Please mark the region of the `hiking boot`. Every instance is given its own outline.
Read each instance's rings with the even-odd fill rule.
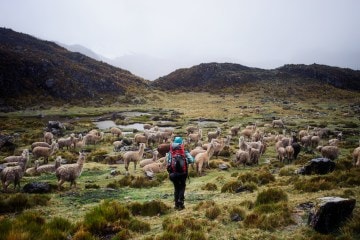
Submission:
[[[182,203],[182,205],[179,205],[177,209],[177,210],[181,210],[185,209],[185,207]]]

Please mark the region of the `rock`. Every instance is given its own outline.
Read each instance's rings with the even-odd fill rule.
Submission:
[[[53,79],[47,79],[45,82],[46,87],[48,88],[52,88],[55,84],[55,80]]]
[[[236,214],[232,214],[231,217],[231,221],[236,221],[234,222],[242,221],[242,219],[240,215],[235,213]]]
[[[64,125],[59,121],[48,121],[48,123],[47,128],[50,129],[63,129],[64,127]]]
[[[114,169],[113,168],[110,172],[111,175],[114,176],[121,174],[120,173],[118,170]]]
[[[298,173],[304,175],[311,175],[312,173],[319,174],[326,174],[330,172],[334,171],[336,163],[327,158],[317,158],[309,161],[305,166],[298,170]]]
[[[247,186],[241,186],[236,189],[235,190],[236,193],[248,191],[251,192],[252,192],[254,191]]]
[[[218,168],[219,166],[219,169],[224,170],[228,170],[229,166],[226,164],[223,163],[219,164]]]
[[[31,183],[27,183],[23,188],[23,192],[28,193],[47,193],[51,192],[51,188],[49,184],[48,183],[40,182],[33,182]]]
[[[356,203],[356,199],[349,199],[338,197],[325,197],[317,199],[319,201],[313,209],[311,210],[308,221],[308,224],[312,227],[318,232],[325,234],[336,231],[340,227],[342,222],[346,220],[352,216],[352,212],[354,208]]]
[[[153,178],[155,174],[153,172],[149,171],[145,171],[145,175],[149,178],[152,179]]]
[[[3,148],[8,148],[10,150],[15,150],[16,146],[13,142],[14,140],[15,139],[11,136],[7,135],[1,135],[0,133],[0,149]]]
[[[133,144],[131,143],[133,143],[131,139],[125,138],[122,139],[122,140],[124,144],[128,146],[131,145]]]

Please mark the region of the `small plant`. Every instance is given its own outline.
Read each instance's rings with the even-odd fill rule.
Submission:
[[[202,190],[215,191],[217,190],[217,185],[213,183],[207,183],[205,186],[201,187]]]
[[[166,214],[169,209],[163,202],[155,200],[152,201],[143,203],[143,204],[137,203],[139,202],[134,202],[129,204],[128,207],[133,215],[150,216],[154,216]]]
[[[244,200],[246,201],[242,201],[240,204],[240,206],[244,206],[245,207],[249,210],[253,209],[255,205],[254,202],[253,202],[249,200]]]
[[[89,212],[85,215],[83,224],[85,228],[92,233],[97,234],[105,234],[115,232],[121,226],[126,225],[130,219],[130,211],[116,201],[103,201],[102,203],[94,208]]]
[[[295,175],[295,170],[297,169],[293,166],[284,166],[286,167],[282,167],[279,172],[279,176],[291,176]]]
[[[211,220],[214,220],[215,219],[220,215],[221,211],[220,207],[216,205],[212,207],[211,207],[207,209],[206,208],[205,215],[205,216]]]
[[[129,224],[129,229],[132,231],[140,233],[144,233],[150,231],[150,224],[148,223],[143,222],[136,219],[132,219]]]
[[[239,216],[242,220],[245,219],[246,215],[246,213],[244,209],[237,207],[232,207],[229,212],[231,220],[235,215]]]
[[[47,204],[50,199],[51,198],[47,195],[42,195],[36,194],[30,195],[21,193],[17,193],[13,195],[0,195],[0,213],[20,212],[24,210],[24,209],[31,208],[37,206],[42,206],[47,205]]]
[[[277,203],[281,201],[285,201],[285,203],[288,199],[288,197],[287,195],[282,189],[274,188],[269,188],[263,191],[258,194],[255,202],[255,206],[262,204]]]
[[[80,228],[74,235],[72,239],[75,240],[95,240],[98,239],[94,237],[89,231],[84,229],[85,228]]]
[[[275,177],[268,171],[270,170],[262,170],[258,173],[259,185],[264,185],[275,181]]]
[[[101,187],[99,185],[95,184],[85,184],[85,189],[98,189]]]
[[[225,183],[221,189],[221,191],[222,193],[227,192],[234,193],[236,190],[237,189],[242,186],[242,182],[240,181],[232,181]]]

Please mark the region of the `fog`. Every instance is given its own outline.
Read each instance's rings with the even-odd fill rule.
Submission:
[[[360,1],[354,0],[242,0],[120,0],[31,0],[0,0],[0,25],[21,32],[46,40],[59,42],[68,45],[80,45],[96,53],[99,57],[130,71],[139,76],[152,80],[169,73],[178,68],[188,67],[206,62],[232,62],[254,67],[270,69],[290,63],[310,64],[315,63],[356,69],[360,69]]]

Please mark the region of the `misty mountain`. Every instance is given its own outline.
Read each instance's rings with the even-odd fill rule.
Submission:
[[[61,46],[72,52],[78,52],[96,60],[105,62],[113,66],[128,70],[132,73],[145,79],[151,80],[155,80],[160,76],[166,75],[173,71],[179,66],[186,66],[180,62],[168,59],[154,57],[142,54],[129,54],[114,58],[108,58],[96,53],[90,49],[78,44],[73,45],[69,45],[61,43],[57,43]]]
[[[136,76],[127,71],[93,59],[77,52],[71,52],[53,42],[41,40],[26,34],[16,32],[10,29],[0,28],[0,105],[21,106],[50,101],[58,101],[62,102],[77,101],[96,100],[104,96],[114,96],[123,95],[132,90],[147,88],[149,83],[143,79]]]
[[[189,68],[178,69],[166,76],[157,79],[151,83],[152,86],[166,90],[182,89],[204,91],[211,89],[218,90],[229,88],[235,88],[248,83],[259,83],[266,82],[270,84],[275,81],[282,81],[284,85],[291,80],[295,80],[300,84],[306,84],[310,81],[324,84],[328,84],[338,88],[346,89],[356,91],[360,91],[360,71],[349,69],[316,64],[309,65],[297,64],[298,65],[291,64],[271,70],[267,70],[258,68],[251,68],[239,64],[227,63],[205,63]]]
[[[90,49],[83,46],[79,44],[68,45],[63,43],[57,42],[55,42],[55,43],[64,48],[72,52],[77,52],[82,54],[91,58],[102,62],[104,57],[94,52]]]

